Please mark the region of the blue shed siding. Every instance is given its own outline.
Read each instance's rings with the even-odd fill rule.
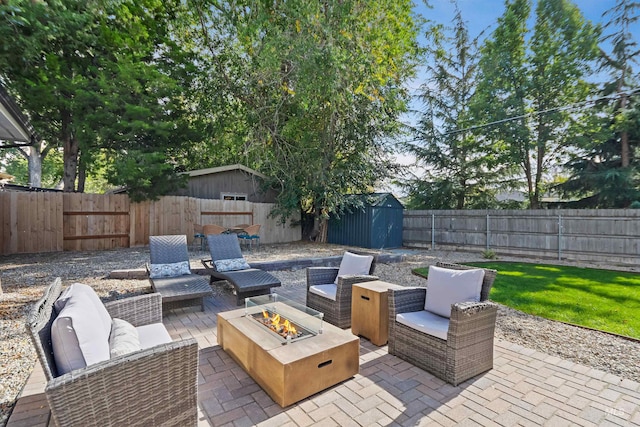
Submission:
[[[372,198],[374,204],[366,204],[364,208],[356,210],[350,213],[346,213],[339,219],[335,216],[330,219],[327,239],[330,243],[376,249],[402,247],[403,205],[390,194],[377,194],[378,198]]]

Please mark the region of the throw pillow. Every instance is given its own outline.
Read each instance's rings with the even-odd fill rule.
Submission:
[[[338,284],[338,277],[348,275],[368,275],[373,261],[373,256],[363,255],[358,255],[347,251],[344,255],[341,262],[336,279],[333,283]]]
[[[149,277],[152,279],[158,278],[173,277],[192,274],[189,267],[189,261],[183,261],[181,262],[165,264],[151,264]]]
[[[213,262],[218,272],[234,271],[241,270],[249,269],[250,267],[244,258],[235,258],[231,259],[217,260]]]
[[[112,358],[141,350],[141,346],[138,332],[136,328],[125,320],[113,318],[111,333],[109,338],[110,356]]]
[[[434,266],[430,266],[427,281],[427,289],[425,305],[425,310],[429,311],[438,315],[449,318],[451,313],[451,305],[456,303],[470,301],[479,301],[484,274],[484,269],[459,270],[449,269]]]

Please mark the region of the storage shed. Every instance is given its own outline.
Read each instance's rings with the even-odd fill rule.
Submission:
[[[353,195],[362,204],[362,208],[355,208],[350,212],[346,212],[341,217],[333,216],[329,219],[327,239],[329,243],[377,249],[402,247],[403,205],[390,193],[375,193],[364,195]]]

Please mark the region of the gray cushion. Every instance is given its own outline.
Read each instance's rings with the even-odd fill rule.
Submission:
[[[443,317],[449,318],[451,311],[451,305],[456,303],[470,301],[479,301],[484,274],[484,270],[480,269],[460,270],[448,269],[435,266],[430,266],[427,281],[427,290],[425,304],[425,310],[429,311]]]
[[[396,321],[407,326],[427,334],[446,340],[447,337],[450,319],[445,317],[439,316],[433,313],[423,310],[416,312],[401,313],[396,315]]]
[[[334,283],[338,285],[338,279],[340,276],[351,275],[368,275],[373,261],[373,256],[363,255],[358,255],[347,251],[344,254]]]
[[[111,333],[109,338],[110,356],[111,358],[135,352],[140,350],[141,346],[137,329],[127,321],[113,317]]]
[[[168,332],[162,323],[155,323],[153,324],[145,325],[137,327],[141,348],[145,349],[153,347],[157,345],[170,343],[172,340]]]
[[[51,328],[51,336],[55,362],[59,373],[64,374],[83,367],[106,360],[110,359],[109,342],[110,327],[106,331],[101,314],[88,294],[83,292],[76,292],[68,299],[62,310],[53,322]]]
[[[313,285],[309,287],[309,292],[331,300],[335,301],[337,293],[337,284],[326,284],[324,285]]]

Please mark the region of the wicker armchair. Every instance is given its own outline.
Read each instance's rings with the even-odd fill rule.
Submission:
[[[451,312],[446,339],[442,339],[400,323],[396,320],[399,313],[417,312],[425,308],[425,299],[429,296],[427,288],[410,288],[388,291],[389,311],[389,329],[388,352],[429,372],[455,386],[468,379],[493,368],[493,350],[494,334],[497,311],[497,305],[487,300],[497,273],[495,270],[484,269],[485,273],[481,289],[480,302],[466,302],[454,304],[451,308]],[[450,269],[463,270],[478,268],[455,264],[437,263],[436,266]]]
[[[170,235],[166,236],[149,236],[151,266],[147,266],[147,271],[152,289],[162,296],[163,309],[167,310],[197,305],[204,311],[204,298],[213,295],[208,279],[204,276],[191,273],[189,266],[189,258],[186,235]],[[173,265],[180,263],[186,263],[186,274],[162,277],[153,277],[152,271],[154,266]]]
[[[311,267],[307,268],[307,282],[306,305],[311,308],[324,313],[324,320],[342,329],[349,328],[351,323],[352,285],[357,283],[378,280],[378,277],[373,275],[376,265],[376,258],[374,255],[367,275],[347,275],[338,277],[339,267]],[[320,286],[329,284],[333,284],[337,277],[335,300],[315,293],[310,291],[312,286]],[[371,255],[363,253],[359,255]],[[357,254],[354,250],[350,252]]]
[[[51,412],[53,426],[100,426],[197,425],[197,391],[198,345],[195,339],[186,339],[156,346],[94,364],[58,376],[51,339],[51,326],[56,315],[53,305],[62,292],[61,280],[57,278],[45,291],[44,295],[36,304],[28,316],[27,327],[48,382],[45,391]],[[135,326],[139,326],[162,322],[161,296],[157,294],[147,294],[104,304],[110,315],[127,321]]]

